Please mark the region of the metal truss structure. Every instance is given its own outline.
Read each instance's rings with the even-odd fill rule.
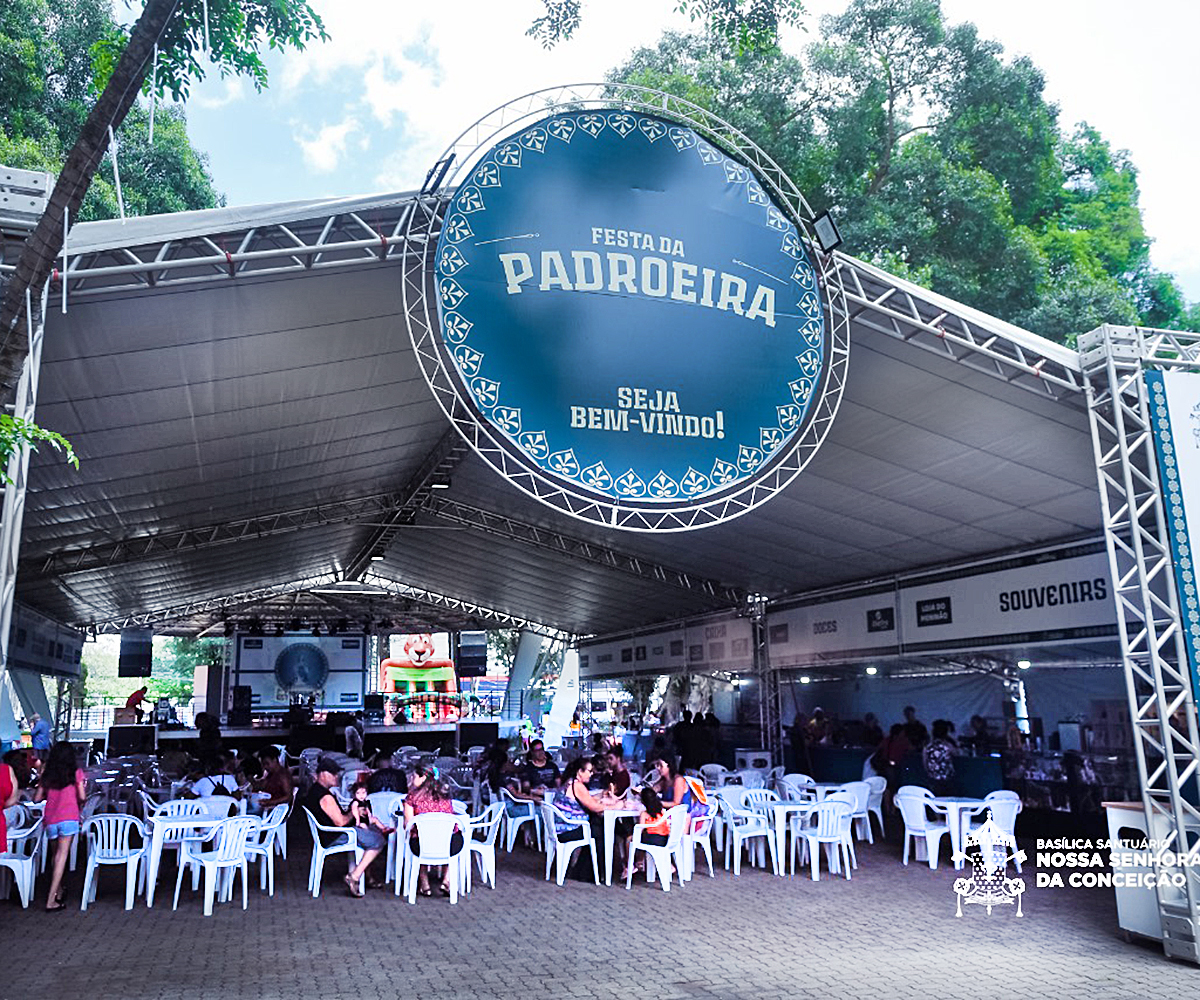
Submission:
[[[772,667],[770,660],[767,620],[768,599],[761,595],[749,595],[745,606],[752,628],[752,660],[754,673],[759,684],[759,704],[760,726],[764,748],[770,752],[772,768],[787,764],[783,758],[783,727],[781,693],[781,671]]]
[[[411,523],[417,509],[431,502],[436,477],[447,477],[467,454],[467,446],[452,429],[447,429],[444,435],[400,493],[394,510],[383,517],[365,544],[350,558],[345,570],[346,579],[353,580],[360,578],[375,558],[384,555],[404,526]],[[449,485],[447,480],[439,485]]]
[[[9,457],[0,516],[0,688],[14,708],[19,704],[14,686],[8,672],[8,654],[17,575],[21,532],[25,507],[28,474],[31,449],[26,443]],[[18,421],[32,423],[35,412],[40,372],[40,363],[44,338],[47,296],[45,291],[35,300],[26,289],[26,327],[29,332],[29,349],[19,382],[12,416]]]
[[[1196,706],[1172,557],[1171,526],[1158,473],[1146,370],[1169,367],[1200,373],[1200,334],[1105,326],[1079,338],[1082,366],[1088,380],[1089,411],[1102,508],[1140,780],[1150,839],[1170,855],[1186,857],[1190,864],[1158,864],[1158,874],[1170,874],[1179,885],[1157,888],[1165,954],[1200,963],[1200,808],[1185,794],[1185,786],[1195,787],[1200,764]]]
[[[1006,334],[1003,323],[900,280],[854,258],[835,253],[852,322],[929,351],[1040,395],[1062,400],[1077,399],[1082,407],[1085,382],[1074,362],[1074,353],[1065,347],[1049,353],[1019,335],[1023,332],[1011,327]]]
[[[406,257],[403,289],[405,317],[418,361],[434,396],[448,418],[478,454],[504,478],[530,496],[567,515],[606,527],[637,531],[687,531],[720,523],[752,510],[784,489],[812,459],[831,427],[841,400],[848,368],[850,323],[836,256],[818,251],[812,232],[813,211],[785,172],[744,134],[709,111],[685,99],[658,90],[627,84],[585,83],[534,91],[495,109],[461,133],[439,161],[450,182],[470,176],[478,159],[499,139],[555,113],[583,109],[614,109],[652,114],[684,124],[748,166],[779,207],[787,213],[812,256],[824,306],[827,331],[825,369],[815,390],[811,415],[775,463],[758,478],[680,507],[618,499],[550,477],[535,465],[513,453],[503,436],[464,402],[452,373],[453,363],[444,356],[436,297],[432,290],[435,251],[449,199],[409,215],[409,231],[425,255],[414,252]]]
[[[629,574],[689,592],[711,598],[715,607],[732,607],[741,605],[747,599],[744,591],[706,578],[668,567],[591,542],[444,497],[432,495],[422,509],[440,519],[520,542],[526,545]]]
[[[535,622],[518,616],[393,580],[367,573],[360,582],[376,587],[392,595],[464,613],[496,627],[520,629],[562,642],[574,642],[577,637],[567,632],[539,622]]]
[[[400,195],[358,211],[319,212],[312,218],[249,226],[232,226],[223,233],[204,233],[128,246],[84,252],[72,257],[68,243],[66,272],[55,272],[50,282],[61,295],[65,279],[65,301],[131,291],[174,288],[214,282],[274,276],[290,272],[314,271],[402,259],[408,252],[423,256],[423,250],[412,245],[420,239],[409,233],[409,215],[422,199],[412,195]],[[12,264],[0,260],[0,274],[13,271]]]

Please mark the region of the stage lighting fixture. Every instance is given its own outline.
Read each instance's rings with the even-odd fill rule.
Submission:
[[[826,252],[830,252],[837,248],[842,242],[842,238],[835,222],[827,210],[813,219],[813,227],[821,248]]]

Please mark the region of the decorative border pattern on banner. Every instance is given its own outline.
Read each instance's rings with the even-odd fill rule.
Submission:
[[[1154,444],[1164,496],[1181,617],[1194,692],[1200,692],[1200,601],[1197,594],[1193,557],[1178,466],[1176,446],[1167,401],[1163,373],[1149,369],[1144,375],[1150,395],[1149,402]]]

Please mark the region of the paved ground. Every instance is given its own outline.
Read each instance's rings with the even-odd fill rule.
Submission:
[[[206,920],[198,898],[185,892],[178,912],[169,908],[174,868],[167,862],[155,909],[123,910],[123,873],[106,872],[96,905],[79,913],[79,872],[68,885],[70,907],[54,915],[43,912],[46,878],[39,878],[37,908],[0,900],[0,998],[109,997],[190,1000],[215,997],[428,998],[549,998],[636,997],[651,1000],[770,1000],[796,997],[937,1000],[1056,997],[1098,999],[1200,996],[1200,969],[1164,959],[1158,945],[1128,944],[1119,936],[1111,890],[1037,889],[1029,863],[1023,919],[1007,908],[988,914],[974,906],[957,920],[950,867],[901,866],[897,844],[861,845],[854,880],[777,878],[752,868],[737,879],[721,870],[668,893],[638,882],[632,892],[569,882],[561,888],[542,880],[541,856],[526,850],[500,856],[499,888],[480,888],[456,906],[441,898],[420,898],[413,908],[387,891],[349,899],[330,861],[321,899],[306,895],[305,829],[292,828],[292,858],[281,867],[274,899],[252,890],[248,911],[225,904]]]

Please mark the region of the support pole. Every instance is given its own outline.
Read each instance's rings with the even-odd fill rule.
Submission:
[[[753,660],[754,673],[759,684],[759,707],[760,725],[763,748],[770,752],[773,767],[783,765],[783,739],[779,675],[771,666],[770,662],[766,612],[768,599],[761,595],[751,595],[748,601],[748,612],[752,626]]]
[[[4,486],[3,503],[0,512],[0,688],[7,694],[9,703],[15,709],[20,704],[8,672],[8,655],[21,533],[27,488],[30,448],[27,442],[10,456],[7,471],[10,482]],[[18,383],[13,415],[15,419],[32,422],[36,407],[47,300],[47,285],[36,303],[26,289],[26,324],[30,334],[28,355]]]
[[[1171,876],[1179,885],[1160,885],[1156,890],[1165,954],[1200,963],[1200,866],[1162,862],[1184,854],[1195,860],[1200,829],[1200,809],[1184,794],[1187,786],[1194,787],[1200,762],[1196,704],[1175,577],[1171,533],[1177,529],[1167,519],[1155,453],[1155,433],[1145,372],[1167,367],[1200,373],[1200,335],[1106,325],[1078,338],[1082,365],[1088,381],[1089,415],[1132,724],[1138,773],[1150,839],[1159,843],[1157,874]]]

